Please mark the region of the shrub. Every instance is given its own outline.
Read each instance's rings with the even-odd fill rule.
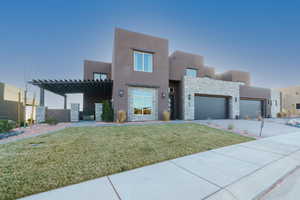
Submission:
[[[278,118],[283,118],[287,117],[287,113],[285,112],[281,112],[277,113],[277,115]]]
[[[101,116],[103,121],[108,122],[113,122],[114,120],[114,113],[111,103],[107,100],[106,99],[103,103],[103,105],[102,116]]]
[[[164,111],[163,114],[163,120],[165,121],[169,121],[170,119],[170,112],[166,111]]]
[[[5,132],[7,132],[15,128],[16,128],[16,123],[14,121],[8,120],[0,120],[0,133]]]
[[[243,119],[247,120],[251,120],[252,119],[248,116],[244,116],[246,117]]]
[[[258,121],[262,121],[263,120],[262,116],[258,116],[257,119]]]
[[[118,122],[120,123],[124,123],[126,120],[126,112],[123,110],[119,110],[118,113]]]
[[[58,123],[57,119],[53,118],[47,118],[45,122],[46,123],[50,125],[54,125],[58,124]]]
[[[228,130],[233,130],[234,129],[234,125],[233,124],[229,124],[228,126]]]

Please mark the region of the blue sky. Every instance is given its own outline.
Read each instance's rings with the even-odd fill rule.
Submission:
[[[249,71],[252,75],[252,82],[254,86],[267,87],[284,87],[292,85],[299,85],[300,64],[300,25],[300,1],[219,1],[158,1],[154,0],[148,1],[68,1],[64,0],[22,1],[1,1],[0,12],[0,82],[5,82],[24,88],[24,80],[36,78],[83,78],[83,59],[97,60],[110,62],[112,54],[113,31],[115,27],[123,28],[169,39],[170,53],[176,50],[180,50],[203,55],[208,66],[215,67],[217,72],[233,69]],[[62,99],[48,94],[46,101],[49,105],[63,105]]]

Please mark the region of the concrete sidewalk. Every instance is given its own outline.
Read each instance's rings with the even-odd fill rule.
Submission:
[[[229,125],[233,125],[234,129],[233,131],[238,133],[242,133],[244,132],[248,134],[246,135],[252,136],[259,137],[261,128],[261,121],[253,120],[235,120],[228,119],[224,120],[197,120],[193,122],[206,125],[215,125],[217,129],[219,127],[220,127],[224,129],[227,129]],[[262,135],[263,138],[268,137],[280,135],[284,135],[289,133],[298,132],[300,131],[300,129],[296,127],[289,126],[282,123],[277,123],[275,119],[274,118],[272,122],[271,119],[265,119]],[[279,119],[277,120],[281,120],[283,119]]]
[[[300,165],[300,132],[297,132],[263,139],[246,143],[230,146],[201,153],[191,155],[172,160],[101,178],[78,184],[23,198],[23,200],[47,200],[66,199],[79,200],[83,199],[124,200],[184,200],[182,199],[197,200],[203,199],[212,200],[249,200],[260,196],[279,180],[284,177]]]

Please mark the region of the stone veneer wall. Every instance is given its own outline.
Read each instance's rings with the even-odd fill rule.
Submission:
[[[280,112],[281,108],[281,103],[280,92],[276,90],[272,89],[271,90],[271,99],[272,103],[271,108],[271,116],[272,118],[276,118],[278,113]],[[277,101],[277,105],[276,103]]]
[[[223,96],[227,96],[231,97],[229,100],[229,117],[233,119],[237,116],[239,116],[239,99],[240,101],[239,89],[240,85],[243,85],[243,83],[237,82],[233,82],[218,80],[207,78],[202,78],[196,77],[198,78],[184,76],[182,82],[183,85],[182,90],[182,118],[185,120],[194,120],[194,100],[195,94],[218,95]],[[189,99],[189,95],[191,95],[190,101]],[[235,98],[237,100],[235,103]]]
[[[137,121],[154,120],[158,120],[158,97],[157,93],[158,93],[156,88],[152,88],[134,87],[128,87],[128,121]],[[132,91],[136,89],[141,90],[146,90],[151,91],[154,93],[153,97],[153,101],[154,109],[151,115],[136,115],[132,112],[134,111],[133,104],[133,98]]]

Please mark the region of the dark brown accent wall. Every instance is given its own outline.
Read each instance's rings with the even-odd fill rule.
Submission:
[[[216,77],[215,73],[215,69],[212,67],[205,67],[204,66],[203,71],[204,69],[203,76],[209,77],[215,79]]]
[[[94,78],[94,73],[103,73],[107,74],[109,79],[111,79],[112,75],[111,74],[111,63],[102,62],[86,60],[84,62],[84,79],[87,80],[93,80]],[[90,115],[94,114],[95,107],[95,103],[98,103],[106,99],[111,99],[111,97],[107,97],[103,94],[99,92],[100,93],[84,93],[83,98],[83,107],[84,115]]]
[[[84,79],[87,80],[93,80],[94,76],[94,73],[103,73],[107,74],[109,79],[111,79],[111,63],[102,62],[96,61],[85,60],[84,63]]]
[[[203,71],[204,65],[204,60],[203,56],[198,55],[184,52],[180,51],[176,51],[170,55],[169,60],[169,64],[170,68],[169,73],[169,79],[178,81],[182,79],[182,78],[185,74],[185,69],[190,68],[197,69],[198,71],[198,76],[203,76],[204,74],[204,69]]]
[[[55,119],[59,122],[70,122],[70,110],[68,109],[47,109],[46,112],[46,119]]]
[[[227,81],[242,82],[246,84],[248,87],[250,84],[250,73],[248,72],[233,70],[229,71],[228,71],[222,74],[220,74],[218,75],[218,79]]]
[[[113,102],[115,113],[119,110],[124,110],[128,113],[128,89],[129,85],[141,85],[151,87],[158,87],[158,115],[159,119],[162,119],[162,112],[168,109],[168,97],[162,98],[161,94],[163,91],[166,95],[168,91],[169,76],[168,57],[168,40],[125,30],[117,28],[115,31],[112,70],[112,78],[114,82],[113,87]],[[153,73],[134,71],[133,60],[133,54],[134,50],[149,52],[153,53]],[[120,97],[119,93],[120,89],[124,91],[124,96]]]

